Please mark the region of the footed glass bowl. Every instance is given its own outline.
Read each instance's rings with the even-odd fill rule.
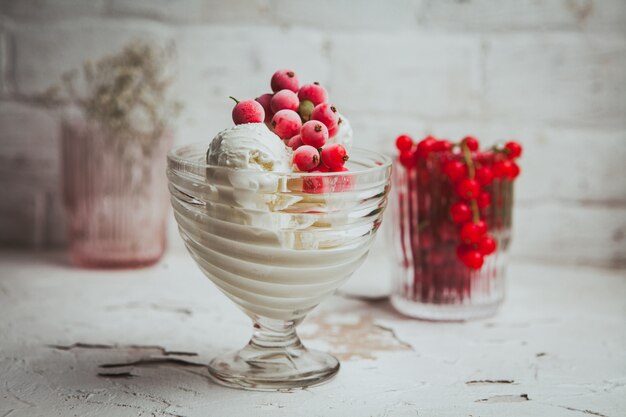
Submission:
[[[210,373],[216,382],[231,387],[256,390],[276,390],[306,387],[323,383],[335,375],[339,368],[339,361],[328,353],[310,350],[303,346],[296,333],[296,327],[310,311],[339,287],[364,260],[382,220],[390,184],[391,159],[377,153],[360,149],[351,149],[348,165],[350,172],[332,173],[279,173],[234,169],[207,165],[204,158],[208,143],[175,148],[168,155],[168,174],[172,204],[181,235],[194,260],[215,285],[250,317],[254,324],[253,335],[248,345],[239,351],[215,358],[209,364]]]

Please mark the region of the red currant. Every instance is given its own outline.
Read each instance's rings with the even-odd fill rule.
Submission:
[[[484,208],[488,207],[491,203],[491,197],[489,193],[485,192],[480,192],[476,199],[478,207],[480,208]]]
[[[411,150],[405,150],[400,152],[399,159],[400,163],[407,168],[412,168],[415,164],[415,155],[413,151]]]
[[[481,235],[483,235],[487,233],[487,225],[484,221],[480,220],[478,222],[474,223],[478,228],[478,232],[479,231]]]
[[[325,146],[322,150],[321,153],[321,159],[324,165],[325,165],[332,170],[338,169],[344,165],[349,158],[345,149],[342,145],[336,143]]]
[[[507,160],[503,160],[505,161],[500,161],[495,163],[493,166],[493,177],[501,179],[508,178],[510,174],[512,167],[512,162]]]
[[[411,149],[413,145],[413,141],[411,137],[407,135],[402,135],[398,136],[395,143],[396,147],[399,151],[406,151],[411,150]]]
[[[460,181],[456,186],[455,190],[458,196],[462,198],[467,200],[471,200],[476,198],[480,192],[480,187],[479,183],[475,180],[466,178]]]
[[[479,142],[475,137],[471,136],[467,136],[462,140],[462,144],[465,144],[470,151],[477,151],[479,147]]]
[[[466,165],[459,161],[449,161],[444,164],[443,169],[444,174],[449,177],[452,182],[456,182],[460,180],[465,177],[466,177],[467,173],[467,169]]]
[[[467,245],[476,244],[479,242],[483,234],[479,225],[471,222],[467,222],[462,225],[459,234],[462,242]]]
[[[483,235],[478,243],[478,250],[485,256],[489,255],[495,252],[497,245],[496,241],[490,236],[488,235]]]
[[[452,144],[450,141],[443,139],[445,140],[438,140],[433,146],[433,151],[438,152],[447,152],[451,150],[452,148]]]
[[[487,166],[484,166],[477,168],[475,172],[475,177],[478,182],[482,185],[485,186],[491,184],[493,180],[493,172],[491,168]]]
[[[511,162],[511,165],[509,169],[508,176],[511,180],[512,180],[518,177],[520,173],[520,168],[518,164],[514,162]]]
[[[420,141],[417,145],[417,157],[421,159],[427,159],[429,155],[437,141],[433,136],[428,136]]]
[[[452,204],[450,208],[450,214],[453,222],[458,224],[467,222],[471,219],[472,215],[471,208],[465,203],[461,202],[457,202]]]
[[[520,157],[522,153],[522,147],[518,142],[512,141],[510,141],[505,144],[505,148],[507,155],[509,159],[515,159]]]
[[[467,267],[478,270],[483,266],[484,262],[484,258],[482,254],[477,250],[471,250],[466,251],[461,259],[461,260]]]

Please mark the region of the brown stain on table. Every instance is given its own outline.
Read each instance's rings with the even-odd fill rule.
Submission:
[[[336,312],[312,317],[310,323],[315,325],[315,330],[311,332],[302,331],[303,337],[322,340],[332,346],[332,354],[344,361],[362,359],[376,360],[376,354],[381,352],[412,351],[413,347],[397,337],[393,329],[377,324],[371,315],[360,315],[355,322],[348,323],[338,322]]]

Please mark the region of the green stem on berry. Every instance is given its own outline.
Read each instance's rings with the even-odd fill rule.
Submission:
[[[229,96],[229,98],[236,102],[237,105],[239,102],[239,100],[238,100],[232,96]]]

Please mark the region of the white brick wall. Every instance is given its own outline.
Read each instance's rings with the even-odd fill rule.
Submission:
[[[514,256],[540,260],[626,267],[626,9],[624,0],[505,0],[498,2],[483,0],[317,1],[313,10],[311,2],[284,0],[185,0],[173,1],[157,0],[0,0],[0,185],[4,190],[0,205],[0,244],[39,246],[59,244],[63,241],[62,207],[58,192],[58,112],[40,107],[34,98],[57,81],[63,72],[119,48],[134,37],[176,42],[179,73],[173,90],[186,107],[178,123],[178,142],[206,140],[230,122],[229,96],[252,97],[268,90],[268,77],[277,67],[294,67],[304,80],[324,82],[341,111],[349,116],[361,145],[390,153],[393,139],[400,131],[420,135],[430,132],[453,139],[470,132],[488,142],[517,137],[526,147],[517,192]]]

